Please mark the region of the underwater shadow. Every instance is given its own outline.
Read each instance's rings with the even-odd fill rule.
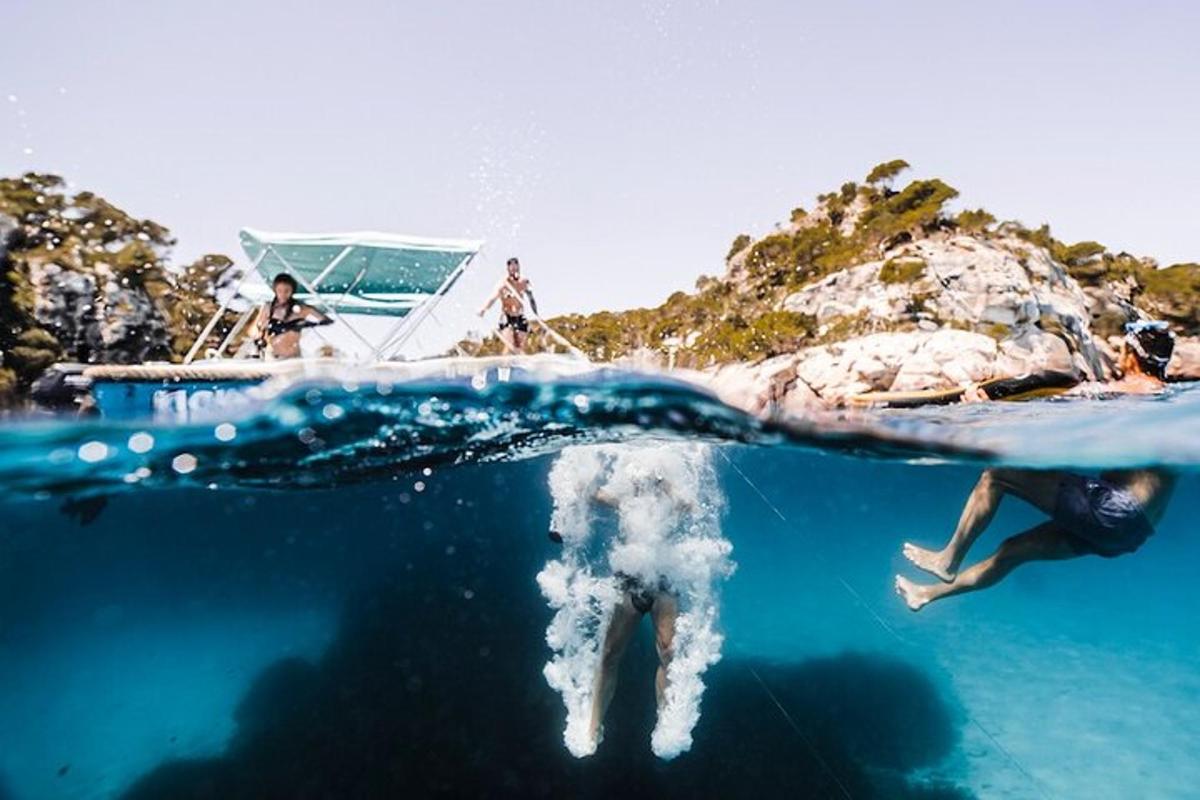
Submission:
[[[442,573],[439,581],[409,574],[361,592],[347,606],[337,639],[317,664],[289,657],[259,673],[236,710],[236,733],[222,757],[165,762],[140,779],[124,794],[127,800],[198,798],[453,797],[578,798],[641,797],[815,797],[960,798],[969,796],[957,787],[919,785],[906,777],[910,771],[935,764],[954,749],[959,734],[952,706],[921,671],[892,657],[855,653],[794,663],[770,663],[728,659],[712,669],[693,749],[673,762],[661,762],[650,753],[649,738],[654,721],[652,636],[640,635],[629,651],[599,754],[584,761],[571,758],[561,741],[565,710],[540,673],[549,652],[541,638],[547,611],[527,585],[499,605],[463,601],[461,584]],[[508,577],[492,587],[478,583],[508,571],[489,571],[475,583],[482,594],[511,590]]]

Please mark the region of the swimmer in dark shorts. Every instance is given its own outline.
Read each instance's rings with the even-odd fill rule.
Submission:
[[[655,677],[656,702],[659,709],[663,709],[668,682],[667,675],[674,652],[676,622],[679,615],[678,598],[665,577],[648,582],[641,577],[618,571],[613,574],[621,593],[620,599],[613,609],[604,638],[593,692],[589,733],[593,742],[599,742],[604,718],[615,693],[621,660],[643,616],[649,613],[653,624],[659,664]],[[669,481],[662,476],[655,476],[644,489],[657,494],[680,510],[689,507],[687,501],[680,500]],[[618,499],[601,488],[592,498],[597,504],[617,509],[620,505]]]
[[[498,284],[478,313],[482,318],[491,306],[498,301],[501,306],[502,315],[498,328],[499,337],[507,351],[523,354],[530,330],[527,309],[538,320],[538,307],[534,297],[530,280],[522,275],[520,261],[514,257],[506,261],[506,275]]]
[[[594,741],[598,741],[603,719],[616,690],[620,662],[643,616],[650,613],[655,633],[655,644],[659,662],[655,678],[657,708],[663,708],[667,683],[667,671],[674,652],[675,626],[679,611],[677,598],[664,579],[660,578],[656,584],[649,586],[638,578],[621,573],[615,573],[622,595],[614,609],[604,638],[593,698],[590,731]]]
[[[507,329],[524,334],[528,334],[529,330],[529,323],[527,317],[523,314],[510,315],[505,313],[498,326],[498,330],[503,331]]]
[[[897,574],[894,588],[913,612],[940,598],[987,588],[1003,580],[1014,568],[1031,561],[1068,559],[1092,554],[1110,558],[1136,551],[1152,535],[1167,506],[1175,481],[1175,475],[1163,469],[1148,469],[1105,472],[1098,479],[1068,472],[1003,469],[988,469],[982,474],[963,511],[956,530],[944,549],[933,551],[906,542],[902,552],[915,566],[943,581],[939,584],[919,584]],[[993,555],[960,573],[959,568],[971,546],[989,524],[1004,496],[1010,494],[1022,499],[1049,516],[1050,520],[1004,541]]]

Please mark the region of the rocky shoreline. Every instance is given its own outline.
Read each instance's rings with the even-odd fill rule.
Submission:
[[[1170,376],[1177,380],[1200,380],[1200,263],[1160,268],[1153,260],[1109,251],[1095,242],[1063,243],[1042,228],[997,221],[984,210],[946,211],[958,192],[937,179],[914,180],[897,192],[890,185],[909,165],[899,160],[878,165],[861,185],[851,182],[819,198],[812,212],[794,208],[788,221],[759,239],[739,235],[727,257],[725,275],[700,278],[694,293],[678,292],[657,308],[557,317],[549,322],[595,361],[687,369],[736,406],[760,411],[768,406],[785,411],[839,403],[864,392],[945,389],[994,378],[1067,371],[1084,380],[1111,380],[1123,322],[1135,318],[1166,318],[1179,338]],[[0,181],[0,407],[20,403],[34,379],[54,362],[137,363],[149,359],[178,360],[216,307],[215,294],[236,270],[225,256],[207,256],[184,268],[169,265],[170,231],[151,220],[135,219],[91,192],[68,194],[62,178],[33,174]],[[495,341],[473,349],[479,356],[500,350]]]

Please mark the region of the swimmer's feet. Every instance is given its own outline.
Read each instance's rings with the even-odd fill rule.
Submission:
[[[936,577],[943,582],[950,583],[955,579],[955,572],[951,569],[950,558],[941,551],[934,551],[906,542],[903,546],[903,555],[918,568]]]
[[[903,576],[897,575],[894,583],[896,592],[904,601],[909,608],[914,612],[918,611],[932,600],[931,586],[926,586],[915,583]]]

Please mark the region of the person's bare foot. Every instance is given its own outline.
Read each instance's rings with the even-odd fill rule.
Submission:
[[[917,584],[898,574],[895,578],[895,589],[897,593],[911,610],[916,612],[930,602],[930,587]]]
[[[918,568],[930,574],[947,583],[953,582],[956,573],[950,568],[950,560],[944,555],[944,551],[934,551],[923,548],[911,543],[906,542],[903,546],[903,555]]]

